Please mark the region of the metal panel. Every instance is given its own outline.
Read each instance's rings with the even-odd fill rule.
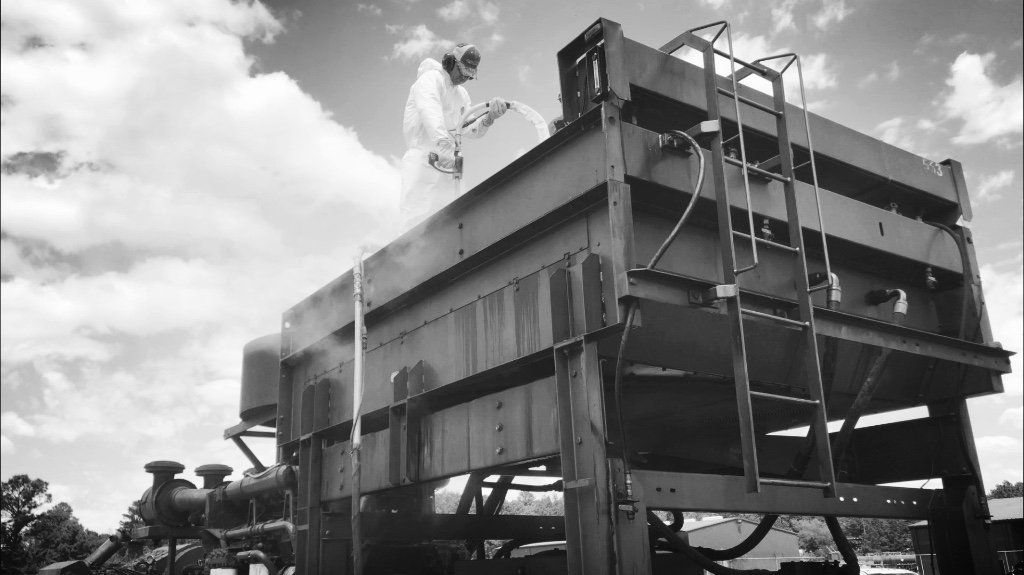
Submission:
[[[823,188],[820,193],[826,230],[830,238],[834,238],[957,273],[963,269],[955,243],[947,234],[935,227],[827,190]],[[679,199],[681,205],[692,191],[696,164],[685,156],[662,151],[657,133],[626,123],[621,128],[628,143],[625,147],[628,174],[633,177],[687,192],[687,197]],[[786,222],[785,201],[782,184],[774,181],[766,182],[751,177],[750,184],[754,212],[760,216]],[[820,232],[812,186],[802,182],[796,182],[800,218],[804,229],[815,233]],[[730,201],[735,208],[745,208],[745,199],[741,193],[742,175],[739,166],[725,165],[725,176],[730,185]],[[714,201],[715,173],[708,172],[700,197],[710,202]]]
[[[958,198],[950,171],[936,163],[811,113],[811,129],[814,135],[816,155],[836,162],[876,176],[883,180],[925,192],[950,203],[957,202]],[[630,84],[701,109],[705,106],[703,71],[693,65],[627,38],[625,42],[625,69]],[[794,147],[806,149],[801,110],[791,105],[787,109]],[[775,136],[774,118],[765,114],[749,115],[743,119],[745,126],[770,136]],[[739,94],[766,106],[771,105],[771,96],[741,85]],[[720,76],[718,84],[723,88],[731,88],[731,83]],[[722,117],[735,120],[732,110],[723,109]]]
[[[497,174],[458,199],[366,260],[366,299],[373,305],[366,317],[369,326],[377,319],[373,316],[401,296],[413,297],[413,290],[446,271],[453,273],[470,269],[495,256],[486,252],[489,247],[521,232],[531,223],[554,211],[603,181],[603,134],[597,130],[588,130],[576,135],[569,133],[553,137],[551,142],[530,151]],[[351,293],[351,273],[346,273],[286,312],[286,355],[293,354],[352,322],[352,309],[341,303],[349,301]],[[496,213],[503,214],[500,218],[489,217]]]
[[[641,470],[634,470],[634,482],[643,486],[647,508],[684,510],[765,513],[786,513],[798,515],[824,515],[912,519],[927,519],[930,507],[942,498],[941,491],[920,489],[837,483],[838,498],[824,498],[819,492],[811,493],[805,488],[769,485],[763,486],[760,494],[747,494],[743,477],[705,474],[675,473]]]

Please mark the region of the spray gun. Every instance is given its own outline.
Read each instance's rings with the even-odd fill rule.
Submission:
[[[440,157],[435,151],[428,154],[428,165],[441,172],[452,175],[456,186],[456,194],[461,192],[460,188],[463,171],[463,158],[461,151],[463,130],[477,121],[485,114],[489,112],[490,102],[485,102],[471,107],[463,112],[459,125],[454,135],[455,144],[454,157],[454,162],[451,168],[446,168],[439,165]],[[535,127],[539,142],[547,139],[550,135],[549,128],[542,116],[530,107],[517,101],[507,100],[506,104],[509,110],[515,111],[531,122]]]

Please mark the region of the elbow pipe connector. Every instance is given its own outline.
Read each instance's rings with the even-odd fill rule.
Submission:
[[[909,304],[905,290],[899,289],[884,289],[882,290],[875,290],[868,292],[866,299],[869,304],[874,305],[879,305],[894,299],[893,308],[894,320],[900,321],[907,316]]]
[[[840,286],[838,274],[834,272],[827,274],[820,272],[815,272],[808,275],[808,282],[811,288],[822,284],[827,280],[829,286],[826,293],[826,301],[828,309],[839,309],[842,298],[842,287]]]
[[[237,553],[235,556],[236,560],[248,563],[253,562],[258,562],[262,564],[267,568],[269,575],[278,575],[278,569],[272,560],[263,552],[256,550],[250,550]]]

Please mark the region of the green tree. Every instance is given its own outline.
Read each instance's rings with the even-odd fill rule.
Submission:
[[[26,552],[28,559],[26,567],[32,572],[53,562],[84,558],[103,542],[106,537],[83,527],[74,515],[71,505],[61,502],[37,517],[25,531]]]
[[[25,529],[38,518],[37,510],[52,500],[52,496],[47,493],[48,483],[40,479],[32,479],[22,474],[13,476],[2,484],[2,512],[0,512],[0,554],[3,558],[2,574],[19,573],[28,566],[29,558],[23,537]]]
[[[989,499],[1001,498],[1020,497],[1024,496],[1024,482],[1017,482],[1012,484],[1007,480],[1004,481],[994,487],[988,494]]]

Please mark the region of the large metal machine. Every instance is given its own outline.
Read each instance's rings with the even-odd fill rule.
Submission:
[[[188,568],[221,575],[253,564],[307,575],[355,572],[373,573],[616,574],[736,572],[715,563],[744,554],[757,540],[726,550],[696,549],[651,511],[709,511],[763,513],[761,537],[778,514],[825,515],[845,561],[782,564],[781,573],[856,573],[856,557],[834,517],[928,518],[942,574],[999,573],[987,534],[985,499],[965,399],[1001,391],[1010,353],[992,341],[970,231],[957,223],[972,218],[961,165],[953,160],[936,163],[835,124],[786,101],[787,77],[802,74],[795,54],[744,62],[732,55],[729,26],[723,22],[685,32],[658,50],[628,39],[616,23],[601,19],[558,52],[564,128],[364,262],[365,335],[353,307],[353,273],[345,273],[284,313],[280,334],[246,347],[240,423],[226,431],[256,465],[254,474],[226,483],[224,469],[205,467],[203,489],[175,477],[180,464],[153,462],[154,484],[143,500],[147,525],[131,536],[167,540],[200,539],[208,549],[206,561]],[[518,489],[562,491],[564,518],[501,514],[507,494]],[[455,513],[434,513],[433,490],[451,477],[469,476]],[[926,406],[927,417],[854,429],[862,415]],[[278,464],[265,470],[243,441],[251,435],[276,438]],[[517,545],[565,539],[564,551],[510,558]],[[359,424],[353,426],[353,372],[364,372]],[[941,477],[941,490],[885,486]],[[682,47],[702,53],[703,69],[672,55]],[[484,539],[507,542],[489,558],[483,551]],[[361,429],[358,459],[351,459],[352,428]],[[740,82],[748,77],[764,82],[769,94]],[[546,485],[524,484],[526,476],[551,477]]]

